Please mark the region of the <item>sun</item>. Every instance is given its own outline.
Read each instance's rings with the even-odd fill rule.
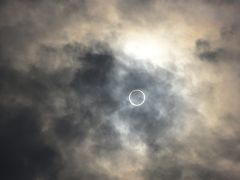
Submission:
[[[129,97],[129,101],[131,105],[136,106],[141,106],[145,101],[145,95],[143,91],[138,89],[134,89],[136,90],[132,90],[130,93],[128,99]]]

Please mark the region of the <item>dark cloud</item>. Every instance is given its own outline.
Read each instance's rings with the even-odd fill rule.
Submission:
[[[20,72],[11,66],[11,61],[8,61],[3,58],[0,64],[0,87],[1,85],[0,92],[1,100],[0,104],[1,134],[0,138],[1,140],[1,148],[0,152],[1,160],[1,171],[0,175],[1,179],[34,179],[38,177],[46,179],[57,179],[57,173],[61,167],[60,155],[54,144],[50,144],[47,140],[46,135],[42,130],[42,118],[44,109],[40,108],[44,104],[46,109],[48,105],[45,100],[48,96],[49,87],[47,86],[47,82],[40,78],[37,73],[31,72],[31,75]]]
[[[212,49],[210,42],[206,41],[208,40],[202,40],[200,39],[196,41],[196,49],[197,55],[201,60],[205,61],[214,62],[218,61],[220,56],[222,55],[224,50],[220,48],[216,49]]]
[[[67,67],[53,72],[46,71],[40,66],[32,66],[29,72],[22,72],[14,68],[10,62],[2,61],[1,66],[1,76],[0,80],[1,88],[0,92],[1,100],[1,140],[2,144],[1,153],[1,157],[2,179],[36,179],[37,177],[47,179],[58,179],[59,170],[65,168],[61,154],[65,152],[63,148],[60,153],[55,142],[67,145],[70,149],[76,141],[80,143],[87,138],[91,137],[94,143],[92,150],[94,154],[99,154],[116,151],[121,148],[121,143],[118,139],[118,134],[112,126],[106,122],[101,116],[104,112],[108,113],[116,109],[117,103],[111,96],[111,91],[107,87],[109,76],[114,63],[114,59],[110,52],[102,51],[105,45],[100,45],[101,50],[95,48],[87,50],[78,44],[63,46],[62,51],[69,56],[73,56],[77,53],[81,67],[76,68],[73,72]],[[102,175],[96,171],[89,171],[84,168],[80,174],[65,175],[67,179],[76,177],[78,179],[108,179],[106,175]],[[58,108],[53,102],[59,98],[63,98],[66,103],[66,109],[62,113],[65,115],[53,114],[59,112]],[[59,55],[59,50],[52,47],[45,47],[41,49],[41,55],[46,58],[52,53]],[[52,119],[48,130],[44,131],[46,114],[50,114]],[[73,93],[78,103],[74,104],[66,93]],[[52,143],[48,142],[51,138],[56,140]],[[89,134],[91,130],[95,131],[93,135]],[[56,94],[61,94],[64,96],[54,95]]]
[[[55,145],[48,144],[43,133],[41,131],[40,127],[41,127],[39,119],[40,119],[41,115],[36,109],[29,107],[21,107],[17,106],[13,107],[5,106],[1,105],[1,111],[0,115],[1,121],[1,137],[0,135],[1,144],[0,157],[1,161],[0,165],[1,171],[0,175],[1,179],[11,180],[12,179],[24,179],[28,180],[38,178],[36,177],[47,179],[57,179],[57,174],[61,167],[61,163],[58,151],[54,146]]]
[[[111,77],[114,64],[114,57],[108,49],[104,48],[105,45],[101,45],[99,49],[92,50],[90,49],[83,53],[79,52],[80,55],[79,60],[81,66],[75,73],[72,79],[69,83],[68,87],[74,91],[79,102],[79,107],[73,107],[77,105],[75,104],[69,105],[76,110],[65,116],[59,119],[55,125],[55,132],[62,140],[66,139],[68,143],[73,140],[81,141],[82,139],[88,137],[89,130],[94,130],[97,135],[93,135],[97,142],[110,143],[116,143],[113,141],[119,141],[116,133],[111,125],[107,125],[105,121],[100,116],[105,113],[110,113],[118,108],[118,103],[111,95],[113,90],[108,88],[109,80]],[[107,138],[114,138],[111,140],[104,140]],[[101,147],[106,145],[99,144]],[[93,52],[96,50],[98,52]]]
[[[229,47],[231,46],[216,47],[212,46],[210,42],[206,40],[200,39],[199,38],[196,42],[196,54],[199,58],[200,60],[215,63],[220,61],[225,63],[229,61],[232,62],[238,62],[238,60],[240,56],[239,52],[234,48]],[[223,41],[225,41],[227,37],[232,36],[229,34],[230,35],[225,34],[227,33],[226,31],[224,36],[223,34]]]

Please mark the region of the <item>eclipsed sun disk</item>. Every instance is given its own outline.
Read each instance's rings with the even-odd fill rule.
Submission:
[[[130,93],[128,99],[129,97],[129,101],[131,105],[136,106],[141,106],[145,101],[145,95],[143,91],[138,89],[134,89],[136,90],[132,90]]]

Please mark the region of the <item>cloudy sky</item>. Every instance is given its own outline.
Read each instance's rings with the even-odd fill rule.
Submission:
[[[235,180],[240,179],[240,17],[240,0],[99,0],[44,0],[40,1],[30,0],[1,0],[0,5],[0,175],[0,180]],[[129,93],[135,89],[139,89],[145,93],[145,102],[140,106],[133,106],[129,101]]]

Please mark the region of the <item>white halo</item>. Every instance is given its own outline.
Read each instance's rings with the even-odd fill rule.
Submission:
[[[144,92],[138,89],[134,89],[136,90],[132,90],[130,93],[128,98],[130,103],[132,104],[130,105],[137,106],[141,106],[145,101],[145,96]],[[131,98],[132,93],[134,93],[135,92],[139,92],[143,95],[143,99],[142,102],[141,102],[137,104],[132,101]]]

